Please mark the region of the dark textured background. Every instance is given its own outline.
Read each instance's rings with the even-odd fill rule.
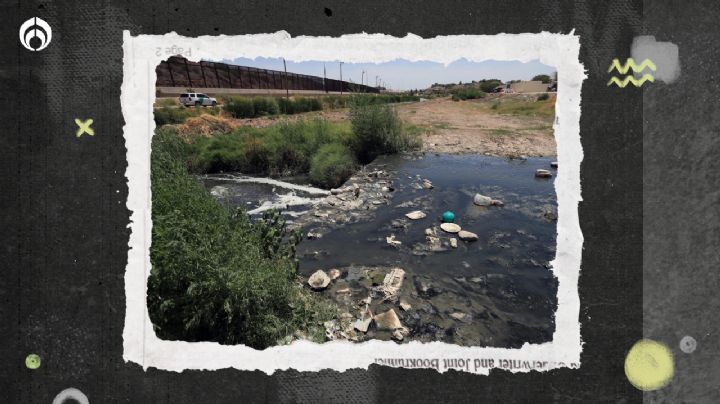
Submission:
[[[644,13],[641,1],[446,1],[442,2],[336,1],[319,2],[241,1],[62,1],[3,1],[0,11],[1,52],[0,91],[6,102],[0,110],[0,187],[2,242],[0,297],[0,394],[11,402],[46,403],[67,386],[81,389],[93,403],[338,402],[639,402],[644,396],[627,382],[622,368],[626,352],[643,334],[669,344],[676,356],[677,374],[671,386],[644,397],[672,401],[717,399],[717,326],[700,312],[719,305],[708,299],[717,284],[718,205],[716,161],[718,122],[717,101],[717,29],[718,6],[687,8],[684,2],[646,4]],[[495,371],[489,376],[371,367],[369,371],[265,374],[232,370],[171,372],[147,370],[121,360],[125,300],[123,279],[126,266],[129,212],[126,208],[125,154],[120,103],[123,28],[137,34],[160,34],[175,31],[186,36],[261,33],[285,30],[294,35],[337,35],[360,32],[423,36],[539,32],[575,33],[581,37],[581,60],[589,76],[582,89],[581,135],[584,152],[580,217],[585,243],[580,281],[582,338],[585,342],[581,369],[522,374]],[[606,87],[611,58],[627,58],[634,35],[649,34],[679,44],[683,72],[676,84],[650,83],[643,89]],[[53,27],[53,42],[42,52],[29,52],[18,43],[18,27],[33,15],[44,19]],[[95,135],[76,138],[74,118],[93,118]],[[698,339],[698,351],[682,354],[676,344],[684,334]],[[30,353],[38,353],[44,362],[39,370],[27,370],[23,359]]]

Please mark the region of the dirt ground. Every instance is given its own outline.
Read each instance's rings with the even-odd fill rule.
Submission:
[[[423,136],[424,150],[431,152],[454,153],[478,153],[501,156],[556,156],[556,146],[552,127],[553,117],[547,113],[532,115],[518,115],[499,113],[491,108],[493,102],[497,101],[497,97],[479,100],[453,101],[447,98],[430,100],[423,102],[402,105],[397,109],[403,121],[426,129],[427,133]]]
[[[554,108],[555,94],[551,95],[549,100],[537,101],[537,95],[514,94],[494,95],[478,100],[452,101],[449,97],[395,105],[399,115],[408,128],[419,133],[423,140],[423,151],[430,152],[460,154],[464,153],[483,154],[507,157],[532,156],[556,156],[556,144],[553,133]],[[281,118],[292,121],[302,118],[318,116],[333,122],[348,121],[348,109],[339,109],[280,117],[225,120],[231,129],[242,126],[264,127],[278,123]],[[182,129],[207,125],[206,119],[190,118],[186,124],[178,125]],[[189,131],[197,133],[197,128]]]

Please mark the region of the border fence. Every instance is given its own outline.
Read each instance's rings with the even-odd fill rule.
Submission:
[[[278,71],[206,61],[192,62],[183,57],[173,56],[159,64],[156,68],[157,80],[156,87],[216,88],[287,90],[305,90],[331,92],[354,92],[379,93],[378,88],[322,77]]]

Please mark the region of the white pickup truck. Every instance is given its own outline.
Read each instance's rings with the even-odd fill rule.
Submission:
[[[217,106],[217,100],[204,94],[200,93],[182,93],[179,98],[180,104],[186,107],[193,106]]]

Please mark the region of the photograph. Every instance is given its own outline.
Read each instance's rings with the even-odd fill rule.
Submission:
[[[555,181],[558,165],[554,132],[557,70],[538,61],[460,60],[447,64],[399,59],[377,63],[356,63],[337,60],[291,60],[260,57],[193,61],[184,49],[162,49],[174,54],[157,64],[153,114],[155,126],[151,149],[152,234],[147,297],[148,314],[159,339],[241,345],[261,350],[302,340],[315,342],[348,341],[443,342],[460,346],[514,348],[553,341],[558,284],[551,263],[555,258],[558,214]]]

